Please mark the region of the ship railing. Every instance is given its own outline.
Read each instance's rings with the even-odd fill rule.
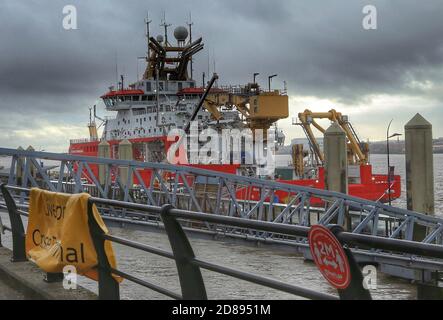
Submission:
[[[242,94],[249,95],[253,93],[250,91],[248,86],[244,85],[221,85],[216,88],[227,92],[231,94],[238,94],[240,95]],[[270,90],[271,91],[261,88],[260,87],[260,92],[278,92],[276,93],[281,94],[284,93],[280,90],[276,89]]]
[[[78,139],[72,139],[70,140],[70,144],[76,144],[87,143],[96,142],[100,140],[97,138],[80,138]]]

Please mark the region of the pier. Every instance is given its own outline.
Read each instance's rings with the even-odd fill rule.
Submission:
[[[106,235],[104,239],[176,260],[187,261],[184,266],[176,265],[180,278],[181,294],[170,292],[125,273],[107,268],[108,274],[102,276],[109,279],[109,272],[116,274],[173,298],[205,298],[205,286],[198,275],[201,268],[240,278],[303,297],[322,299],[350,298],[349,294],[338,291],[338,295],[324,295],[295,286],[288,286],[275,280],[233,270],[227,266],[215,265],[195,257],[187,239],[189,234],[215,239],[228,239],[256,245],[271,246],[302,255],[307,260],[313,260],[308,241],[309,230],[316,224],[331,228],[332,223],[342,229],[333,229],[337,238],[355,262],[353,273],[361,278],[361,266],[375,265],[380,272],[413,282],[417,287],[417,298],[441,298],[440,273],[443,267],[442,254],[443,219],[411,210],[402,209],[348,195],[345,189],[337,191],[316,189],[195,168],[158,163],[145,163],[129,160],[89,157],[22,150],[0,148],[0,155],[11,157],[11,163],[7,180],[2,188],[1,208],[8,211],[12,227],[2,226],[3,230],[13,231],[13,260],[20,261],[27,260],[23,248],[23,227],[17,217],[26,215],[29,202],[28,193],[30,187],[71,194],[86,192],[92,196],[91,200],[98,208],[106,224],[110,226],[148,231],[156,230],[167,233],[173,252],[166,252],[146,244]],[[98,296],[103,299],[115,299],[119,297],[117,286],[110,281],[99,283]],[[352,293],[353,298],[368,298],[358,281],[351,286],[361,294]],[[51,162],[59,175],[55,178],[43,166],[42,160]],[[146,185],[140,175],[148,169],[151,174],[150,184]],[[340,148],[341,153],[330,149],[328,157],[338,156],[342,160],[344,148]],[[278,203],[273,200],[276,195],[286,197],[285,203]],[[98,179],[93,173],[93,168],[100,168]],[[333,183],[340,185],[342,177],[338,175]],[[181,273],[180,268],[191,270],[189,274]],[[418,152],[413,161],[420,160]],[[335,148],[332,142],[327,148]],[[106,266],[106,261],[99,262]]]

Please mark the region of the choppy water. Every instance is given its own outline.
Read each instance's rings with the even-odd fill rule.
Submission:
[[[435,203],[435,211],[436,215],[443,218],[443,154],[434,154],[434,181]],[[393,202],[393,205],[403,208],[406,208],[406,201],[405,160],[405,155],[390,155],[390,161],[391,165],[395,166],[395,174],[401,175],[402,193],[401,197]],[[378,173],[387,174],[387,155],[371,155],[370,160],[373,167],[373,172]]]
[[[289,283],[328,293],[336,293],[326,283],[318,271],[314,264],[291,252],[280,252],[265,246],[258,247],[229,242],[216,241],[192,238],[191,242],[197,256],[203,259],[280,280]],[[149,254],[144,252],[114,244],[118,261],[118,268],[136,276],[164,286],[176,292],[180,292],[178,278],[174,261]],[[209,299],[294,299],[294,296],[208,271],[202,270]],[[374,299],[414,299],[416,295],[416,288],[405,281],[378,274],[378,288],[371,291]],[[112,234],[165,249],[170,250],[166,235],[160,232],[145,232],[126,229],[111,228]],[[166,297],[125,280],[121,286],[121,294],[123,299],[162,299]],[[443,155],[435,155],[434,161],[435,169],[436,211],[443,214]],[[374,172],[381,173],[386,172],[386,155],[372,155],[371,160],[374,167]],[[405,191],[404,176],[404,155],[391,155],[391,163],[396,166],[396,172],[402,175],[403,185]],[[79,283],[97,292],[97,284],[84,278]],[[406,207],[404,192],[402,198],[395,201],[394,205]],[[4,223],[9,225],[9,221],[4,213],[0,213]],[[10,245],[9,234],[3,241],[6,246]]]

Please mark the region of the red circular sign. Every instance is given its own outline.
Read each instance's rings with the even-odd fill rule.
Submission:
[[[321,224],[312,226],[308,237],[311,254],[317,266],[322,274],[331,285],[338,289],[346,289],[350,283],[351,279],[350,266],[346,255],[341,245],[332,232]]]

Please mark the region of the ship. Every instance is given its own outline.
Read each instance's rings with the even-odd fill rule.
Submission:
[[[177,149],[184,152],[172,163],[232,174],[249,176],[321,189],[325,188],[324,177],[324,160],[319,146],[310,128],[311,124],[319,128],[313,117],[313,113],[299,113],[301,125],[309,141],[309,151],[298,145],[292,146],[292,164],[287,168],[292,174],[283,178],[274,167],[259,162],[255,156],[256,149],[239,152],[239,156],[234,161],[232,152],[210,161],[189,161],[192,156],[188,147],[183,149],[183,144],[189,144],[188,139],[179,146],[180,134],[171,140],[171,132],[178,132],[185,135],[209,132],[217,136],[217,144],[222,145],[223,132],[235,130],[249,130],[255,148],[256,137],[259,132],[265,144],[266,154],[271,156],[284,146],[285,134],[277,125],[278,121],[289,117],[289,105],[287,91],[272,89],[270,83],[266,90],[255,81],[242,85],[219,85],[216,73],[206,82],[204,72],[200,85],[193,78],[193,67],[197,54],[204,49],[203,38],[192,39],[192,23],[188,27],[178,26],[173,30],[173,40],[168,37],[169,24],[163,23],[164,35],[150,36],[150,20],[146,19],[147,50],[146,55],[146,68],[141,78],[125,87],[125,79],[122,74],[118,83],[110,87],[101,97],[107,112],[112,112],[116,116],[103,118],[97,115],[96,105],[89,110],[89,138],[70,140],[69,154],[96,157],[123,158],[119,151],[122,144],[131,144],[132,154],[128,159],[143,162],[172,162],[168,155],[176,153]],[[345,129],[348,139],[348,158],[350,170],[349,193],[362,198],[384,202],[398,198],[400,194],[400,177],[396,175],[377,175],[372,173],[372,168],[368,161],[365,144],[360,142],[346,117],[332,110],[329,119],[338,122]],[[237,196],[259,201],[259,192],[251,186],[251,190],[237,190]],[[288,202],[288,196],[284,191],[275,193],[275,202]],[[92,182],[90,174],[98,176],[98,167],[91,166],[91,172],[83,172],[83,177]],[[151,173],[147,169],[139,174],[146,184],[150,181]],[[250,143],[242,140],[241,147],[247,147]],[[135,176],[133,180],[135,186],[140,183]],[[102,128],[102,135],[98,136],[98,128]],[[204,143],[197,140],[200,148]],[[220,157],[228,161],[221,161]]]

